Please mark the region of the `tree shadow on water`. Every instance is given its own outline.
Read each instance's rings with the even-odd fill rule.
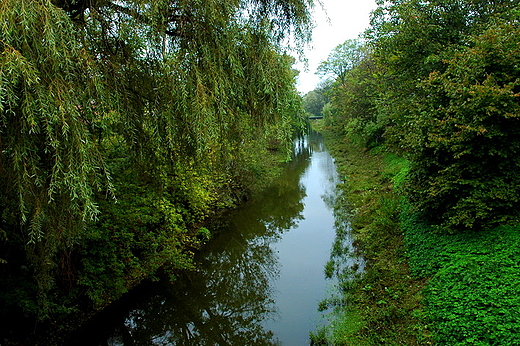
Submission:
[[[272,249],[271,244],[279,239],[282,233],[292,229],[301,218],[304,207],[302,201],[305,196],[305,189],[300,183],[301,176],[309,165],[309,159],[314,149],[318,150],[311,142],[298,142],[294,157],[278,179],[261,194],[240,208],[224,216],[219,222],[221,229],[216,232],[216,237],[196,256],[197,270],[181,274],[175,282],[164,282],[154,283],[133,296],[119,312],[108,314],[75,336],[72,341],[77,345],[257,345],[280,345],[272,331],[265,329],[263,322],[277,317],[272,281],[279,275],[279,264],[276,252]]]

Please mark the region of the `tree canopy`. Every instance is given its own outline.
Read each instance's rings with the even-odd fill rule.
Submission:
[[[345,84],[346,80],[346,74],[360,63],[365,53],[364,52],[362,43],[357,39],[349,39],[334,48],[328,56],[327,60],[320,62],[318,67],[316,73],[322,76],[329,77],[339,81],[341,84]]]
[[[327,102],[327,97],[323,89],[316,89],[307,93],[303,98],[303,105],[305,110],[311,115],[320,117],[323,116],[322,112],[324,107]]]
[[[351,58],[336,59],[340,46],[331,52],[331,58],[320,67],[322,71],[332,70],[333,61],[339,60],[347,70],[340,70],[335,76],[338,84],[332,93],[334,102],[328,108],[336,121],[340,121],[347,135],[361,135],[367,144],[381,143],[383,138],[396,151],[406,156],[411,163],[407,185],[407,195],[417,211],[421,211],[437,228],[450,232],[465,229],[479,229],[518,219],[518,182],[514,177],[518,166],[517,158],[518,98],[517,43],[518,3],[513,1],[396,1],[380,1],[378,9],[373,13],[371,28],[365,33],[367,48],[354,65]]]
[[[282,42],[291,35],[302,45],[309,38],[311,0],[158,0],[5,0],[0,5],[0,95],[0,232],[5,274],[21,257],[5,250],[14,246],[24,253],[40,299],[40,312],[44,317],[51,311],[46,294],[55,288],[61,274],[71,271],[70,256],[86,238],[93,236],[92,223],[104,222],[115,206],[142,190],[154,197],[145,202],[158,216],[153,225],[169,222],[170,230],[201,221],[210,209],[226,203],[257,176],[243,172],[255,170],[260,174],[261,149],[277,144],[284,151],[293,131],[302,125],[300,99],[294,87],[293,61],[282,48]]]

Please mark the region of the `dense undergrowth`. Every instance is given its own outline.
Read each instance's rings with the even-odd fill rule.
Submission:
[[[424,292],[428,318],[438,345],[520,345],[520,337],[518,330],[520,326],[520,298],[518,289],[520,282],[520,247],[519,226],[501,226],[491,230],[469,231],[457,234],[444,234],[432,232],[431,226],[426,225],[419,215],[407,211],[403,215],[403,226],[405,230],[408,254],[413,275],[430,278]]]

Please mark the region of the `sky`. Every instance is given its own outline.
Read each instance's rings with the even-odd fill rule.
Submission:
[[[314,19],[316,26],[313,32],[313,40],[310,48],[305,50],[305,56],[308,60],[307,72],[303,63],[297,63],[294,67],[300,71],[297,84],[297,89],[303,94],[315,89],[320,80],[319,76],[315,74],[317,68],[320,62],[326,60],[331,50],[348,39],[355,39],[369,26],[370,12],[376,9],[376,5],[375,0],[321,0],[325,11],[317,4],[314,13]]]

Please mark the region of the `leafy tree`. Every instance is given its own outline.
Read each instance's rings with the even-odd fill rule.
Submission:
[[[348,71],[352,69],[360,63],[364,55],[362,43],[356,39],[347,39],[344,43],[340,44],[333,49],[326,60],[321,62],[318,67],[316,73],[320,75],[332,77],[343,85],[345,84]]]
[[[408,156],[412,163],[410,192],[413,202],[443,229],[480,226],[504,218],[513,208],[506,211],[505,205],[514,203],[513,199],[506,197],[499,191],[505,189],[503,173],[488,171],[487,160],[480,156],[492,149],[492,144],[483,137],[461,138],[459,125],[479,129],[479,113],[488,108],[485,101],[464,116],[465,120],[459,122],[459,115],[455,116],[455,106],[461,113],[469,104],[467,99],[454,97],[452,86],[456,83],[460,92],[474,88],[476,83],[483,83],[486,75],[492,76],[488,82],[496,79],[495,73],[514,75],[513,68],[495,71],[494,65],[499,63],[480,62],[484,65],[490,63],[481,76],[463,78],[463,66],[457,71],[454,66],[462,63],[462,58],[456,58],[462,52],[470,53],[482,40],[474,39],[499,17],[515,20],[515,2],[505,1],[409,1],[383,1],[373,20],[372,31],[368,33],[374,48],[373,53],[380,70],[381,91],[378,102],[378,112],[387,118],[386,137],[392,139],[395,148]],[[512,168],[506,160],[495,154],[492,166],[503,166],[507,172]],[[472,152],[476,155],[466,161],[460,154]],[[498,108],[496,115],[509,112],[507,108]],[[457,120],[457,126],[445,122],[452,118]],[[503,197],[507,202],[499,202]],[[502,135],[509,138],[505,131]],[[495,187],[491,187],[492,180]]]
[[[477,228],[503,222],[512,218],[518,218],[520,180],[516,173],[520,167],[519,155],[520,145],[519,119],[520,105],[518,100],[520,85],[518,81],[520,56],[518,33],[520,29],[516,23],[500,20],[472,39],[472,47],[459,49],[448,61],[445,73],[432,73],[422,85],[429,96],[421,106],[422,114],[415,123],[419,130],[415,150],[412,154],[412,163],[410,189],[414,202],[440,225],[453,228]]]
[[[362,137],[368,146],[378,145],[382,140],[382,135],[385,128],[384,121],[378,115],[376,104],[379,90],[377,77],[379,68],[368,47],[363,45],[359,40],[349,40],[332,50],[327,61],[323,61],[318,69],[318,74],[324,74],[329,73],[334,75],[336,79],[332,84],[327,93],[331,101],[324,109],[329,123],[341,124],[345,133],[349,137]]]
[[[395,149],[402,150],[412,150],[415,145],[413,138],[416,132],[414,119],[418,114],[418,107],[427,96],[420,86],[421,81],[425,80],[434,71],[444,71],[446,67],[444,60],[445,55],[461,46],[466,46],[470,44],[469,38],[472,34],[479,33],[492,16],[502,13],[516,6],[515,2],[505,0],[489,1],[474,0],[470,1],[444,0],[423,1],[417,0],[393,0],[389,1],[380,1],[380,5],[373,15],[371,29],[366,33],[372,48],[372,54],[380,68],[380,82],[382,91],[378,108],[389,119],[388,138],[394,139]]]
[[[360,138],[368,148],[381,144],[383,140],[383,136],[386,126],[386,119],[378,114],[377,101],[379,91],[380,93],[377,76],[378,68],[373,58],[367,54],[359,64],[347,73],[344,84],[336,87],[331,94],[334,107],[334,114],[336,121],[342,124],[345,135],[352,139],[356,138]]]
[[[70,256],[89,251],[86,239],[99,236],[121,246],[147,239],[146,232],[126,229],[124,225],[93,232],[92,225],[100,215],[119,216],[113,203],[122,198],[130,198],[130,208],[140,206],[154,216],[143,222],[148,228],[184,239],[177,229],[186,229],[203,219],[209,209],[224,204],[225,195],[237,189],[233,179],[248,173],[252,180],[262,172],[256,165],[263,153],[250,147],[263,148],[274,139],[285,144],[300,114],[291,63],[280,47],[280,41],[290,33],[304,41],[308,35],[310,0],[147,1],[143,0],[108,1],[76,0],[5,0],[0,6],[0,205],[1,247],[11,252],[0,255],[6,262],[0,276],[17,275],[15,268],[27,265],[33,294],[39,298],[38,308],[28,303],[32,298],[25,298],[25,311],[36,312],[43,317],[58,309],[50,303],[51,292],[59,298],[58,288],[74,286],[79,268],[74,267]],[[125,258],[144,259],[141,249],[136,245]],[[181,241],[172,241],[169,248],[175,257]],[[125,287],[139,281],[146,273],[131,280],[121,279]],[[128,268],[120,272],[122,276],[129,275]],[[100,257],[111,253],[108,244],[106,250]],[[145,197],[132,199],[143,191]],[[162,246],[157,251],[168,253]]]
[[[323,108],[327,101],[327,99],[322,90],[316,89],[307,93],[303,98],[303,105],[305,110],[312,115],[317,116],[323,116],[322,112]]]

